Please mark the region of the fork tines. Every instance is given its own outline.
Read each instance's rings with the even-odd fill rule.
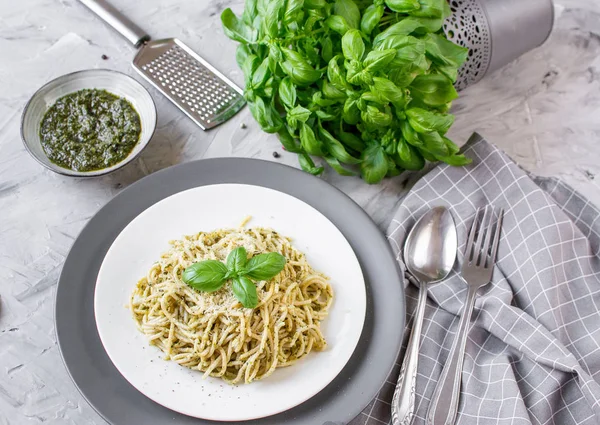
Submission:
[[[493,206],[488,205],[477,209],[469,234],[465,254],[464,261],[471,266],[486,268],[492,267],[495,262],[500,238],[500,234],[504,212],[504,209],[500,209],[497,215],[497,219],[494,221],[494,210]],[[480,220],[480,218],[483,211],[483,216]]]

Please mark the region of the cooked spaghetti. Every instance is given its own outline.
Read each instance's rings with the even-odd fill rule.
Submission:
[[[171,247],[138,283],[131,297],[130,307],[139,329],[149,338],[150,342],[165,352],[165,359],[174,361],[183,366],[203,371],[205,376],[219,377],[232,384],[243,382],[247,383],[267,377],[277,368],[291,365],[314,350],[320,351],[327,347],[319,323],[326,317],[333,298],[332,289],[326,277],[312,269],[304,255],[292,246],[289,239],[268,228],[251,228],[203,232],[170,242]],[[181,280],[183,270],[195,262],[211,259],[224,261],[229,253],[238,246],[243,246],[251,256],[267,252],[278,252],[287,258],[285,269],[271,280],[256,282],[259,302],[255,309],[246,309],[237,301],[229,284],[212,293],[196,291]]]

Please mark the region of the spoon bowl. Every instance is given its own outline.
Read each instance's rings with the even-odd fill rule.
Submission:
[[[404,260],[407,270],[422,284],[433,283],[444,279],[451,271],[455,261],[458,246],[457,239],[457,233],[454,221],[450,212],[444,207],[435,207],[420,218],[411,230],[405,243],[404,254]]]

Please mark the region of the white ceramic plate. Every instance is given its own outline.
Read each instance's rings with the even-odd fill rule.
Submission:
[[[292,196],[268,188],[237,184],[222,184],[194,188],[171,196],[150,207],[134,219],[118,236],[106,254],[97,278],[94,303],[96,323],[101,340],[111,360],[122,375],[142,393],[159,404],[184,414],[209,420],[236,421],[255,419],[282,412],[300,404],[319,392],[338,375],[353,353],[361,335],[366,313],[366,291],[361,269],[353,250],[340,231],[324,216],[314,208]],[[321,325],[329,347],[325,351],[312,353],[291,367],[278,369],[269,377],[253,383],[231,386],[216,378],[203,379],[201,372],[191,370],[169,361],[164,361],[162,351],[148,344],[145,336],[138,331],[127,306],[129,297],[137,282],[168,247],[168,241],[201,231],[236,227],[247,214],[253,217],[247,226],[271,227],[281,234],[291,237],[293,245],[305,254],[313,268],[330,276],[334,294],[334,301],[328,317]]]

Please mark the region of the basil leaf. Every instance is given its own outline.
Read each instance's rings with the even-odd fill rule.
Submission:
[[[388,131],[381,137],[380,142],[381,146],[384,148],[384,152],[389,155],[393,155],[397,153],[398,140],[398,136],[392,129],[388,129]]]
[[[299,153],[302,151],[296,140],[292,137],[290,133],[285,126],[278,131],[279,139],[286,151],[294,153]]]
[[[324,8],[327,4],[325,0],[304,0],[304,4],[306,8],[311,9],[319,9]]]
[[[244,97],[246,101],[250,104],[254,102],[255,101],[257,96],[253,89],[247,85],[244,92]]]
[[[380,105],[384,105],[389,102],[372,91],[369,91],[362,94],[360,99],[367,102],[375,103]]]
[[[379,23],[384,13],[384,6],[380,4],[371,4],[364,12],[361,20],[360,27],[361,31],[366,35],[370,35]]]
[[[262,31],[262,17],[259,11],[259,13],[254,19],[251,26],[256,30],[257,34],[256,39],[259,40],[264,38],[264,35]],[[257,3],[257,9],[258,11],[258,6],[260,2],[260,0],[258,0]]]
[[[446,163],[452,166],[464,166],[472,163],[471,159],[461,154],[459,155],[454,155],[446,157],[438,156],[435,158]]]
[[[342,38],[342,49],[344,57],[348,60],[360,61],[364,55],[365,49],[365,45],[363,41],[359,30],[348,30]]]
[[[424,159],[431,162],[435,162],[438,161],[438,158],[433,155],[429,152],[423,148],[416,148],[418,149],[420,154],[424,157]]]
[[[394,177],[400,175],[404,170],[400,168],[398,168],[396,163],[392,159],[388,157],[388,172],[386,173],[386,177]]]
[[[445,134],[453,123],[454,121],[454,116],[450,114],[440,114],[419,108],[411,108],[406,110],[406,114],[410,123],[411,127],[419,133],[439,132]]]
[[[324,79],[322,86],[322,92],[324,97],[328,99],[339,100],[341,101],[346,99],[347,96],[345,91],[339,89],[331,83]]]
[[[266,15],[267,11],[268,4],[269,0],[257,0],[257,8],[259,15],[263,16]]]
[[[248,261],[244,272],[245,276],[255,280],[268,280],[276,276],[283,270],[287,261],[283,255],[275,252],[265,253],[254,256]]]
[[[253,116],[263,130],[268,133],[275,133],[279,131],[283,125],[283,122],[278,112],[274,109],[272,105],[267,106],[261,97],[256,97],[254,102],[248,104]]]
[[[359,8],[353,0],[336,0],[333,7],[334,14],[341,16],[345,19],[349,26],[354,29],[358,29],[360,24],[361,16]]]
[[[361,174],[366,183],[372,184],[379,183],[385,176],[388,171],[388,164],[387,159],[382,147],[376,143],[372,143],[362,152]]]
[[[321,72],[314,69],[300,53],[286,48],[282,48],[282,51],[286,59],[281,65],[284,72],[289,76],[293,83],[301,86],[305,86],[315,82],[321,77]]]
[[[284,71],[291,79],[294,83],[301,86],[305,86],[310,84],[316,81],[320,78],[321,74],[320,72],[314,70],[310,65],[306,64],[300,64],[288,61],[286,61],[281,64],[281,66]]]
[[[243,270],[247,262],[247,253],[245,248],[242,246],[236,248],[230,252],[226,260],[226,265],[229,270],[230,275],[232,272],[236,274],[240,271]]]
[[[413,11],[417,10],[421,8],[421,6],[418,0],[385,0],[385,4],[393,11],[395,12],[407,14]]]
[[[413,16],[429,18],[445,18],[448,9],[447,0],[417,0],[420,4],[420,8],[411,12],[412,17]]]
[[[420,20],[413,18],[408,17],[392,25],[382,32],[375,37],[373,41],[373,45],[379,49],[382,43],[392,37],[397,36],[406,36],[413,33],[418,29],[423,28],[423,24]],[[383,49],[389,48],[391,47],[383,47]]]
[[[377,46],[377,50],[387,50],[392,49],[396,50],[401,49],[407,47],[412,47],[420,54],[425,54],[426,50],[426,46],[424,41],[413,36],[407,35],[393,35],[388,37]]]
[[[343,163],[352,164],[357,164],[361,162],[361,160],[352,156],[347,152],[342,143],[337,140],[331,133],[321,126],[319,126],[319,132],[326,147],[331,156]]]
[[[304,14],[303,5],[304,7],[304,0],[287,0],[286,7],[283,16],[283,21],[286,26],[292,27],[302,21]],[[296,29],[295,27],[291,29]]]
[[[330,83],[338,89],[341,90],[345,90],[350,87],[347,82],[345,78],[342,74],[342,72],[338,64],[338,59],[340,57],[339,55],[334,57],[329,61],[327,71],[327,77]]]
[[[320,64],[321,59],[317,46],[314,39],[305,39],[298,42],[298,48],[300,52],[304,54],[304,55],[310,63]]]
[[[263,20],[264,25],[266,34],[268,34],[270,38],[277,38],[279,31],[279,23],[281,20],[281,16],[285,2],[285,0],[269,0],[267,4],[267,8]]]
[[[403,70],[422,73],[429,69],[429,63],[426,57],[424,44],[419,41],[397,48],[396,54],[394,58],[390,63],[390,68],[405,68]]]
[[[445,157],[451,155],[448,147],[439,133],[434,131],[429,133],[422,134],[420,137],[423,142],[424,148],[426,150],[435,156]]]
[[[242,19],[247,25],[252,26],[253,22],[256,17],[258,12],[257,9],[257,0],[245,0],[244,10],[242,15]]]
[[[388,49],[384,50],[373,50],[367,54],[363,62],[363,65],[367,71],[373,72],[381,70],[387,66],[396,56],[396,50],[392,49]]]
[[[431,68],[432,72],[435,71],[445,76],[454,83],[456,82],[458,75],[458,70],[456,67],[452,66],[447,66],[436,64],[434,63]]]
[[[258,32],[238,18],[229,7],[221,13],[221,19],[224,31],[227,37],[242,43],[252,43],[256,41]]]
[[[419,139],[418,135],[414,129],[410,125],[408,121],[403,121],[401,124],[401,130],[403,138],[411,145],[417,147],[422,147],[423,145],[422,141]]]
[[[322,110],[318,110],[314,112],[320,120],[323,121],[332,121],[339,117],[335,114]]]
[[[356,175],[356,173],[343,167],[337,159],[333,157],[327,156],[323,156],[326,161],[330,166],[332,168],[339,174],[345,176],[352,176]]]
[[[265,98],[272,99],[273,97],[273,82],[274,80],[272,76],[267,79],[267,80],[264,84],[261,89],[263,94]],[[269,63],[269,67],[271,66]]]
[[[397,155],[394,159],[397,165],[407,170],[421,170],[424,166],[425,162],[422,156],[417,149],[412,147],[407,141],[402,138],[398,142],[397,151]]]
[[[406,105],[407,101],[405,91],[397,86],[392,82],[384,78],[378,77],[374,77],[373,82],[372,91],[376,92],[378,96],[387,101],[392,103],[398,107],[402,108]]]
[[[352,84],[357,85],[361,84],[364,78],[360,75],[363,71],[363,68],[361,62],[354,60],[346,61],[345,60],[344,65],[347,71],[346,76],[348,82]]]
[[[274,62],[278,63],[282,61],[283,59],[283,55],[279,46],[275,44],[271,44],[269,47],[269,56]]]
[[[284,77],[281,81],[279,85],[279,90],[278,92],[280,101],[289,109],[294,107],[297,99],[296,89],[289,77]]]
[[[349,98],[345,101],[343,109],[342,118],[347,124],[354,125],[358,123],[360,119],[360,111],[357,104],[357,101],[354,99]]]
[[[257,67],[252,76],[251,84],[253,89],[260,88],[271,75],[269,68],[269,57],[266,57],[261,64]]]
[[[242,67],[242,70],[244,74],[245,80],[245,84],[246,88],[252,87],[252,78],[254,73],[259,66],[260,62],[257,56],[253,54],[247,56],[245,61]]]
[[[332,59],[334,55],[333,50],[333,43],[330,37],[327,36],[322,40],[321,45],[321,57],[327,62],[328,62]]]
[[[438,74],[418,75],[410,86],[411,94],[412,96],[427,106],[436,107],[442,106],[450,102],[458,97],[458,94],[451,80],[443,75]]]
[[[404,88],[409,86],[414,80],[418,74],[418,72],[413,71],[400,68],[392,69],[388,74],[388,79],[398,86]]]
[[[433,61],[443,66],[448,66],[459,69],[468,57],[468,49],[458,45],[437,34],[428,34],[425,38],[425,43],[426,51]]]
[[[311,115],[311,111],[299,105],[288,111],[286,118],[289,125],[296,129],[298,123],[305,123]]]
[[[328,99],[324,97],[322,91],[318,91],[313,94],[312,99],[312,103],[311,108],[315,105],[322,107],[327,107],[332,105],[336,103],[336,101],[334,100]]]
[[[232,290],[235,296],[242,305],[246,308],[255,308],[258,304],[258,296],[255,284],[248,277],[244,276],[239,276],[232,279]]]
[[[227,267],[222,262],[215,260],[207,260],[195,263],[185,269],[182,274],[182,279],[184,283],[197,290],[208,292],[213,292],[221,288],[224,282],[225,277],[227,273]]]
[[[344,144],[355,151],[360,152],[364,151],[366,146],[362,139],[355,135],[351,133],[345,132],[342,130],[336,133],[339,140]]]
[[[308,154],[312,155],[316,155],[320,156],[323,155],[323,148],[322,144],[316,137],[312,129],[309,125],[302,123],[300,130],[300,138],[301,144],[304,149]]]
[[[322,167],[316,167],[310,156],[307,155],[303,153],[298,155],[299,161],[301,167],[304,171],[314,175],[318,175],[322,173],[325,169]]]
[[[454,155],[458,153],[460,150],[460,148],[453,142],[448,138],[446,137],[442,137],[445,143],[448,148],[450,155]]]
[[[373,73],[368,70],[363,69],[358,72],[351,75],[349,71],[348,76],[348,80],[351,84],[358,85],[371,85],[373,82]]]
[[[416,29],[414,33],[422,35],[426,33],[434,33],[439,32],[442,28],[445,21],[445,17],[430,18],[413,16],[413,19],[417,20],[421,25],[421,27]]]
[[[392,121],[392,117],[390,114],[381,111],[377,108],[368,104],[366,111],[361,112],[361,116],[362,120],[370,124],[380,127],[386,127],[390,125]]]
[[[351,27],[343,16],[335,15],[331,15],[326,19],[325,24],[327,27],[341,35],[343,35],[352,28]]]
[[[243,67],[248,57],[252,54],[251,49],[247,46],[249,45],[241,44],[237,47],[236,52],[236,61],[239,67],[243,69]]]

